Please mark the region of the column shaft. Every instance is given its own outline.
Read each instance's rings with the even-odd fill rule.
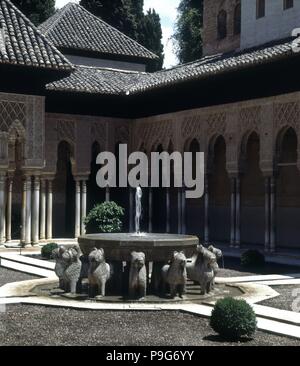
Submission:
[[[231,231],[230,246],[234,246],[235,242],[235,231],[236,219],[235,221],[236,213],[236,180],[235,178],[231,178]]]
[[[184,236],[186,233],[186,204],[185,187],[183,187],[182,190],[182,229],[181,231]]]
[[[130,233],[134,232],[133,224],[134,206],[134,196],[133,192],[134,192],[132,187],[129,187],[129,231]]]
[[[52,181],[50,180],[48,180],[47,195],[47,240],[51,240],[53,235],[52,230],[53,209],[53,194]]]
[[[22,199],[21,218],[21,236],[20,240],[21,244],[25,245],[26,235],[26,190],[27,192],[26,183],[26,179],[23,180],[22,191]]]
[[[85,235],[86,231],[84,220],[86,218],[87,214],[87,185],[85,180],[83,180],[82,183],[82,188],[81,207],[81,235]]]
[[[148,220],[148,229],[149,233],[152,233],[153,229],[152,221],[153,209],[153,188],[150,187],[149,190],[149,203]]]
[[[166,188],[166,233],[170,233],[170,188]]]
[[[9,177],[8,182],[8,187],[7,194],[8,192],[7,199],[7,208],[6,227],[6,241],[9,242],[11,241],[11,230],[12,208],[12,201],[13,183],[13,178],[11,177]]]
[[[266,178],[265,179],[265,251],[268,251],[270,246],[270,178],[268,177]]]
[[[75,238],[78,238],[80,235],[80,209],[81,191],[81,185],[79,180],[76,180],[76,184],[75,201]]]
[[[204,239],[206,244],[210,243],[209,242],[209,189],[208,180],[208,176],[206,176],[205,181],[205,193],[204,200],[205,210],[205,214],[204,221],[205,219],[204,226]]]
[[[32,185],[31,176],[27,176],[26,179],[26,217],[25,228],[26,226],[25,233],[25,245],[27,246],[31,245],[31,228],[32,214],[31,209],[32,189]]]
[[[236,179],[236,225],[235,230],[236,228],[235,237],[235,247],[238,248],[240,247],[240,204],[241,206],[240,197],[240,179],[238,176]]]
[[[178,234],[181,234],[182,232],[182,205],[181,192],[181,188],[178,188],[177,195],[177,220],[178,218],[177,226],[178,224],[177,228]]]
[[[40,202],[40,240],[43,241],[46,239],[46,182],[43,178],[41,181],[41,186],[40,197],[41,195]]]
[[[274,177],[273,176],[270,180],[270,251],[275,253],[276,249],[276,181]]]
[[[34,176],[34,186],[33,193],[32,222],[32,239],[33,245],[35,245],[39,244],[39,218],[40,198],[40,179],[38,176]]]
[[[5,210],[6,206],[5,197],[6,179],[5,175],[0,175],[0,246],[5,244]]]

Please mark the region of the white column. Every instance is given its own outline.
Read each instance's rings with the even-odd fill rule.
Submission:
[[[6,180],[6,176],[3,174],[1,174],[0,177],[0,246],[4,245],[5,241],[5,211],[6,205],[5,198]]]
[[[22,184],[22,199],[21,218],[21,235],[20,242],[23,246],[25,244],[26,236],[26,191],[27,191],[26,187],[27,185],[26,180],[24,177]]]
[[[105,196],[105,200],[106,202],[110,202],[110,190],[109,186],[106,187]]]
[[[166,233],[170,233],[170,188],[166,188]]]
[[[178,234],[181,234],[182,232],[182,217],[181,208],[182,204],[181,197],[181,188],[178,188],[177,195],[177,216],[178,220],[177,227]]]
[[[276,181],[274,177],[273,176],[270,180],[270,251],[275,253],[276,249]]]
[[[11,241],[11,230],[12,208],[12,201],[13,183],[13,177],[11,176],[8,177],[7,196],[7,202],[6,229],[6,241],[9,242]]]
[[[182,229],[181,231],[184,236],[186,233],[186,211],[186,197],[185,195],[186,191],[184,186],[182,189]]]
[[[130,233],[134,232],[133,224],[134,200],[134,193],[133,188],[129,187],[129,229]]]
[[[32,187],[31,176],[26,176],[26,211],[25,230],[25,245],[30,247],[31,243],[31,203],[32,191],[31,193]]]
[[[51,240],[53,235],[52,230],[53,209],[53,193],[52,180],[48,180],[47,195],[47,236],[47,240]]]
[[[149,201],[148,206],[149,204],[148,211],[148,229],[149,233],[152,233],[153,229],[152,219],[153,213],[153,188],[150,187],[149,190]]]
[[[208,179],[208,175],[206,175],[205,178],[205,183],[204,202],[204,207],[205,211],[204,218],[204,240],[207,245],[209,242],[209,190]]]
[[[46,183],[45,179],[41,179],[41,183],[40,200],[40,241],[45,241],[46,237]]]
[[[268,251],[270,246],[270,179],[271,178],[267,177],[265,179],[265,251]]]
[[[236,219],[235,221],[236,213],[235,215],[236,209],[236,182],[235,178],[231,178],[231,233],[230,246],[233,247],[235,243],[235,229]]]
[[[236,223],[235,242],[235,247],[238,248],[240,247],[240,204],[241,206],[240,199],[240,179],[238,176],[236,179]]]
[[[80,235],[80,210],[81,192],[81,185],[79,180],[76,180],[75,201],[75,238],[78,238]]]
[[[84,220],[87,215],[87,185],[85,180],[83,180],[82,183],[82,187],[81,206],[81,235],[85,235],[86,231]]]
[[[32,241],[33,245],[38,245],[39,243],[39,223],[40,193],[40,180],[39,176],[34,176],[33,195],[32,216]]]

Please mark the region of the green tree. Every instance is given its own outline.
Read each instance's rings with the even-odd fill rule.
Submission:
[[[158,56],[159,56],[159,60],[154,63],[150,71],[154,71],[161,70],[163,65],[164,59],[164,48],[162,42],[162,31],[160,18],[158,14],[156,13],[154,9],[149,9],[143,18],[143,21],[141,25],[141,31],[139,34],[139,42]]]
[[[35,25],[39,25],[40,24],[46,20],[55,13],[55,0],[11,0],[14,5],[19,8],[19,10],[27,16]]]
[[[159,56],[159,61],[155,62],[151,68],[151,71],[158,70],[162,68],[163,61],[164,57],[163,53],[162,34],[161,24],[159,15],[153,10],[149,10],[145,15],[143,10],[144,6],[144,0],[81,0],[80,4],[92,13],[138,42],[151,51]]]
[[[202,38],[203,16],[203,0],[181,0],[178,9],[178,15],[174,33],[173,38],[175,41],[175,51],[180,63],[184,63],[194,61],[202,57]]]

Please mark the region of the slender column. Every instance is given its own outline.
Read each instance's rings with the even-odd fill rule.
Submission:
[[[33,245],[38,245],[39,243],[39,219],[40,199],[40,180],[39,176],[34,176],[34,186],[33,193],[32,214],[32,241]]]
[[[149,204],[148,221],[148,229],[149,233],[152,233],[153,229],[152,221],[153,209],[153,188],[150,187],[149,190],[149,201],[148,206]]]
[[[31,245],[31,223],[32,219],[31,215],[32,215],[31,209],[32,185],[31,176],[27,176],[26,179],[26,211],[25,230],[25,245],[27,246]]]
[[[182,207],[181,192],[181,188],[178,188],[177,195],[177,208],[178,226],[178,234],[181,234],[182,232]]]
[[[236,180],[235,178],[231,178],[231,233],[230,246],[233,247],[235,243],[235,227],[236,223],[235,219],[236,215]]]
[[[46,237],[46,183],[45,179],[41,179],[41,183],[40,200],[40,241],[45,241]]]
[[[51,240],[53,235],[52,230],[53,209],[53,193],[52,180],[48,180],[47,195],[47,229],[46,227],[47,235],[47,240]]]
[[[270,246],[270,179],[271,178],[267,177],[265,179],[265,251],[268,251]]]
[[[84,220],[87,214],[87,187],[86,182],[84,179],[82,182],[82,187],[81,206],[81,235],[85,235],[86,231]]]
[[[4,174],[1,174],[0,177],[0,246],[4,245],[5,241],[5,198],[6,178]]]
[[[108,185],[106,188],[105,197],[105,201],[108,202],[110,201],[110,189]]]
[[[12,210],[12,201],[13,183],[13,177],[11,176],[10,175],[8,179],[7,194],[7,202],[6,229],[6,241],[9,242],[11,241],[11,228]]]
[[[274,177],[273,176],[270,180],[270,251],[275,253],[276,249],[276,181]]]
[[[186,204],[185,187],[183,187],[181,192],[182,192],[182,223],[182,234],[185,235],[186,233]]]
[[[26,190],[27,192],[26,185],[26,179],[23,179],[22,192],[22,199],[21,218],[21,236],[20,241],[23,246],[25,244],[26,234]]]
[[[236,179],[236,225],[235,242],[235,246],[236,248],[240,248],[240,204],[241,206],[240,199],[240,179],[238,176]]]
[[[134,232],[133,218],[134,206],[134,191],[132,187],[129,187],[129,229],[130,233]]]
[[[81,189],[81,185],[79,180],[76,180],[76,184],[75,201],[75,238],[78,238],[80,235],[80,207]]]
[[[205,214],[204,221],[205,219],[204,226],[204,239],[206,244],[210,243],[209,242],[209,190],[208,179],[208,175],[206,175],[205,180],[205,193],[204,200],[205,210]]]
[[[166,188],[166,233],[170,233],[170,188]]]

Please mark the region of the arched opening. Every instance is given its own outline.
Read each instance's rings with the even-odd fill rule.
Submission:
[[[246,138],[241,151],[243,162],[243,173],[241,177],[241,242],[243,243],[264,245],[265,225],[265,209],[264,186],[264,178],[260,169],[260,141],[257,133],[253,132]]]
[[[218,38],[220,40],[225,39],[227,36],[227,12],[224,10],[220,10],[220,11],[217,18],[217,22]]]
[[[234,11],[234,28],[233,26],[234,35],[239,35],[241,32],[241,4],[239,3],[235,6]]]
[[[100,168],[100,166],[96,164],[97,157],[101,151],[101,149],[100,145],[96,140],[92,145],[91,152],[91,156],[90,175],[89,180],[87,183],[87,190],[88,194],[87,199],[87,212],[89,212],[95,205],[100,203],[104,201],[105,199],[105,189],[102,189],[97,185],[96,178],[98,171]]]
[[[299,224],[300,210],[300,173],[297,167],[297,159],[298,141],[296,133],[293,128],[287,128],[280,133],[278,138],[277,145],[278,156],[277,157],[278,176],[277,185],[277,215],[276,230],[278,246],[289,247],[299,247],[300,228]]]
[[[203,238],[204,232],[204,201],[203,197],[201,198],[186,199],[186,232],[189,234],[198,235]],[[193,139],[187,146],[186,151],[192,153],[192,171],[193,179],[197,178],[196,177],[196,170],[200,168],[196,166],[196,153],[200,153],[200,145],[197,139]]]
[[[215,140],[213,148],[212,146],[213,158],[211,172],[209,179],[209,184],[210,206],[209,212],[210,232],[210,241],[223,242],[229,242],[230,240],[230,182],[226,168],[226,143],[223,137],[221,135]]]
[[[53,233],[55,238],[74,238],[75,218],[75,182],[73,178],[71,161],[72,157],[72,150],[70,144],[65,141],[61,141],[58,146],[56,175],[53,184],[53,213],[54,211],[53,220]]]

